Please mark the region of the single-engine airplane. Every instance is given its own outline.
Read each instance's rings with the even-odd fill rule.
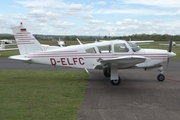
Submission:
[[[1,51],[13,50],[17,50],[19,48],[6,48],[4,47],[8,45],[5,45],[5,44],[4,40],[2,43],[1,41],[0,50]]]
[[[4,44],[16,44],[14,42],[16,41],[14,40],[2,39],[1,38],[0,42],[4,42]]]
[[[65,42],[63,41],[59,38],[59,41],[57,41],[58,43],[59,48],[60,47],[64,47],[65,46]]]
[[[180,44],[178,44],[174,41],[172,41],[172,46],[175,47],[180,46]],[[169,44],[158,43],[160,44],[158,45],[164,45],[169,46]]]
[[[105,77],[110,77],[111,85],[119,85],[122,79],[118,75],[118,69],[129,69],[142,68],[146,70],[151,69],[159,71],[159,75],[156,77],[160,81],[164,81],[165,77],[163,74],[163,63],[169,60],[169,58],[176,56],[175,52],[171,52],[171,47],[169,47],[169,51],[165,50],[153,49],[142,49],[134,44],[134,43],[123,40],[117,40],[97,42],[85,44],[73,45],[65,47],[53,47],[53,49],[41,49],[41,45],[31,33],[27,31],[25,27],[21,24],[16,27],[11,27],[13,31],[20,53],[20,55],[11,56],[8,58],[12,59],[24,61],[30,63],[44,64],[48,65],[68,67],[88,69],[98,69],[103,71]]]

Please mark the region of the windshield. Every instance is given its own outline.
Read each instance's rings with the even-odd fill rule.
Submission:
[[[140,50],[142,49],[140,47],[136,45],[136,43],[131,42],[127,42],[130,46],[134,52],[136,52]]]

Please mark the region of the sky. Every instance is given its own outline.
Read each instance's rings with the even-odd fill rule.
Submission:
[[[180,35],[180,0],[3,0],[3,3],[1,0],[0,15],[0,33],[8,33],[12,34],[10,27],[13,26],[18,26],[22,22],[29,32],[33,34],[56,35],[82,35],[105,36],[120,36],[136,34],[163,34]]]

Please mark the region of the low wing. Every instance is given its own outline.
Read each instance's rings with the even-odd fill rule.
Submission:
[[[100,61],[102,65],[102,66],[107,67],[108,67],[112,64],[110,63],[117,64],[117,68],[121,69],[128,68],[136,67],[136,64],[138,64],[146,61],[148,58],[141,56],[122,56],[124,57],[112,58],[113,59],[100,60]]]
[[[140,41],[130,41],[132,40],[128,41],[128,43],[141,45],[146,45],[150,43],[150,42],[154,42],[154,40],[150,40]]]
[[[159,45],[164,45],[169,46],[169,44],[165,44],[159,43]],[[180,46],[180,44],[172,44],[175,46]]]
[[[147,43],[154,42],[154,40],[145,40],[143,41],[130,41],[128,42],[137,43]]]
[[[11,56],[7,58],[17,60],[26,61],[30,61],[32,59],[30,58],[25,57],[27,56],[19,55],[14,55],[16,56]]]
[[[159,43],[159,45],[165,45],[169,46],[169,44],[165,44]]]
[[[136,43],[139,45],[146,45],[150,43],[148,43]]]

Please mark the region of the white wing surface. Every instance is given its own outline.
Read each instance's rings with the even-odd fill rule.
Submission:
[[[113,64],[116,63],[117,64],[117,68],[124,68],[122,69],[127,68],[135,67],[137,63],[138,64],[144,62],[148,59],[148,58],[140,56],[122,56],[124,57],[112,58],[113,59],[100,60],[100,61],[103,66],[108,66],[106,65],[110,66],[112,62]]]

